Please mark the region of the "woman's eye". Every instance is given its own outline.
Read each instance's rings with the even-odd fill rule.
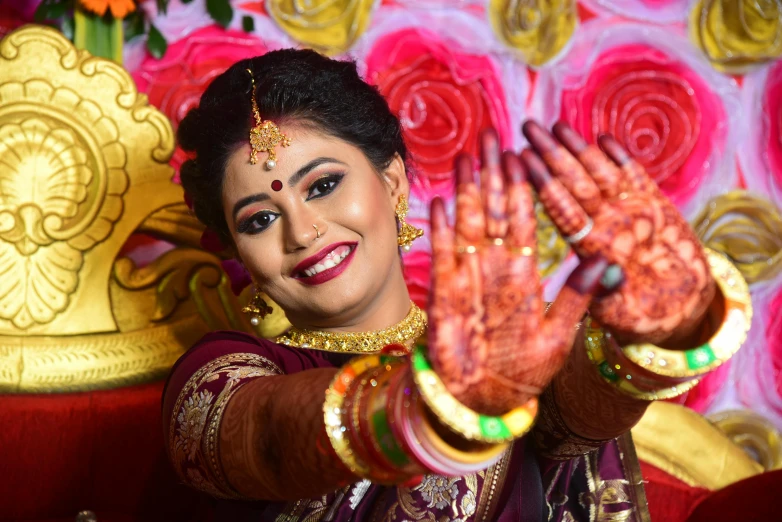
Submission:
[[[256,234],[262,232],[272,224],[279,216],[276,214],[269,212],[260,212],[252,216],[241,222],[237,232],[242,233]]]
[[[338,186],[342,179],[343,175],[339,174],[327,176],[314,182],[309,188],[308,199],[313,199],[325,196],[333,191]]]

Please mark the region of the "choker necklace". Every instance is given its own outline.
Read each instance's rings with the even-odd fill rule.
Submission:
[[[408,353],[418,338],[424,334],[426,329],[426,319],[423,311],[411,301],[411,308],[406,317],[399,323],[386,329],[368,332],[328,332],[300,329],[292,327],[284,334],[277,338],[276,342],[287,346],[341,353],[367,354],[380,352],[384,347],[390,344],[400,344],[406,347]]]

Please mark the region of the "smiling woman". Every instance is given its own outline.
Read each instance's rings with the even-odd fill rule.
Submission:
[[[646,521],[642,487],[628,431],[638,421],[652,398],[673,396],[728,358],[746,331],[751,313],[744,283],[727,261],[705,254],[686,223],[637,164],[609,137],[600,141],[605,153],[562,124],[555,127],[556,138],[532,122],[523,128],[533,148],[520,154],[500,153],[498,134],[486,129],[481,136],[480,182],[476,178],[470,156],[457,159],[456,223],[449,227],[443,201],[435,197],[431,209],[433,280],[428,317],[409,299],[399,250],[421,234],[404,222],[410,185],[400,124],[381,95],[357,75],[355,64],[327,59],[312,51],[282,50],[239,62],[215,79],[178,128],[180,144],[194,156],[182,166],[181,179],[199,219],[221,236],[253,278],[257,289],[280,306],[293,326],[274,342],[235,332],[211,332],[188,351],[173,368],[164,397],[165,434],[171,460],[183,481],[216,497],[246,501],[218,503],[218,520],[348,521],[413,519],[474,521],[591,520],[605,516]],[[535,257],[535,211],[528,177],[557,227],[566,235],[582,260],[549,310],[543,302]],[[662,360],[686,360],[676,352],[708,354],[708,367],[676,368]],[[627,357],[643,346],[661,359],[635,364]],[[577,327],[587,308],[594,315],[586,334]],[[248,311],[264,315],[269,307],[257,297]],[[714,335],[725,324],[730,324],[731,336]]]

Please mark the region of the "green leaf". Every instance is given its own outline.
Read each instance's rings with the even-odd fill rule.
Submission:
[[[194,0],[181,0],[181,3],[184,4],[188,4],[192,2]]]
[[[34,14],[34,21],[37,23],[42,23],[49,20],[59,19],[59,18],[63,17],[66,11],[71,5],[70,0],[45,0],[39,4]]]
[[[147,43],[147,48],[152,55],[157,59],[161,59],[165,55],[168,45],[165,39],[158,29],[154,25],[150,25],[150,28]]]
[[[254,31],[254,19],[250,16],[243,16],[242,19],[242,26],[244,31],[250,33]]]
[[[144,33],[145,27],[144,18],[139,9],[125,18],[125,41],[128,41]]]
[[[224,27],[227,27],[231,22],[233,15],[233,10],[228,0],[206,0],[206,5],[208,13],[211,17],[211,18]]]
[[[156,0],[156,6],[159,13],[160,14],[164,15],[167,13],[167,9],[169,1],[170,0]]]

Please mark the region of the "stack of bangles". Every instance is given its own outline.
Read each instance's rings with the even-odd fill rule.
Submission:
[[[604,380],[630,396],[643,400],[656,400],[669,399],[685,393],[697,385],[701,378],[727,361],[736,353],[746,339],[752,318],[752,306],[748,286],[738,269],[723,255],[706,248],[705,251],[711,273],[717,284],[719,292],[707,314],[707,323],[715,333],[705,343],[687,350],[673,350],[646,343],[621,346],[611,334],[598,328],[596,323],[588,318],[585,323],[585,343],[588,355]]]
[[[390,344],[383,353],[357,357],[342,367],[327,390],[324,405],[325,428],[334,452],[351,473],[379,484],[415,484],[420,482],[422,472],[448,476],[462,476],[485,469],[501,458],[511,441],[527,433],[534,421],[537,410],[537,399],[532,399],[525,405],[499,417],[482,415],[461,404],[448,392],[427,361],[425,348],[418,346],[410,357],[385,355],[385,351],[398,352],[405,347]]]

